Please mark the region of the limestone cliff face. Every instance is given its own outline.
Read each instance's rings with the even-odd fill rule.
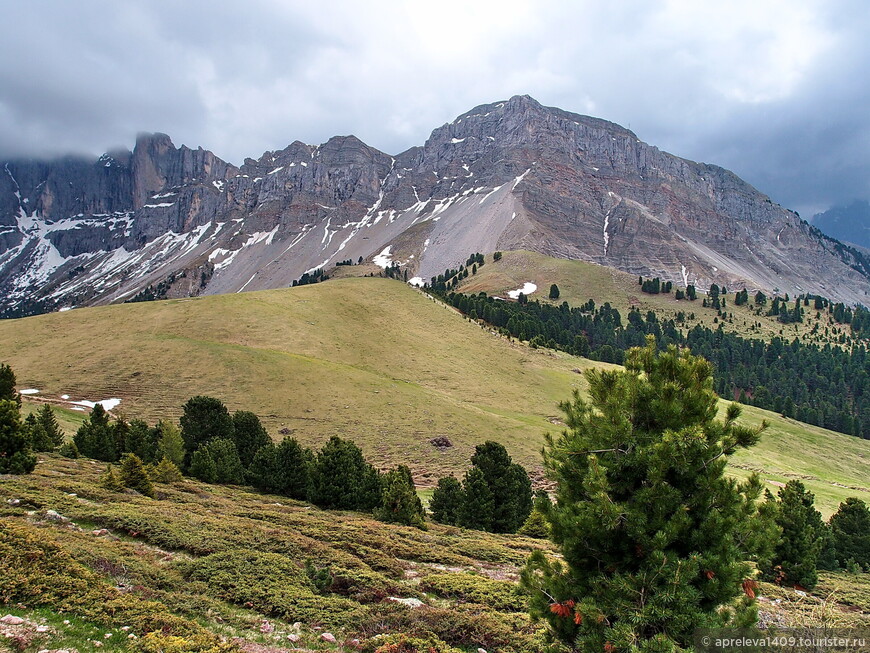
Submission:
[[[811,292],[850,302],[866,302],[870,287],[870,263],[860,251],[828,238],[725,169],[678,158],[640,141],[632,132],[610,122],[543,106],[527,96],[518,96],[506,101],[477,107],[437,129],[423,145],[391,157],[350,136],[336,137],[317,147],[298,142],[233,167],[205,149],[176,148],[165,134],[140,135],[132,152],[109,153],[94,161],[71,157],[47,162],[9,161],[0,174],[0,309],[10,314],[126,299],[150,284],[176,278],[176,292],[187,294],[231,292],[285,286],[308,271],[358,257],[399,262],[414,276],[427,278],[463,261],[470,252],[524,248],[559,257],[580,259],[704,288],[713,283],[794,293]]]

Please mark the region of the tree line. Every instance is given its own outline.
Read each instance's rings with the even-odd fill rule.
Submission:
[[[481,293],[474,295],[450,292],[436,293],[438,297],[471,318],[484,321],[507,336],[527,341],[534,347],[546,347],[601,361],[621,364],[629,348],[643,345],[646,335],[654,336],[657,348],[662,351],[670,344],[685,346],[714,363],[715,390],[723,397],[733,397],[741,402],[778,412],[801,421],[844,433],[870,439],[870,359],[863,342],[848,350],[828,344],[806,343],[796,339],[789,341],[777,335],[768,342],[746,338],[724,330],[722,323],[715,330],[701,324],[686,329],[684,312],[677,313],[677,319],[660,320],[653,311],[641,312],[633,308],[624,319],[620,312],[608,303],[598,307],[592,299],[579,307],[570,307],[567,302],[557,305],[534,301],[516,302],[500,301]],[[858,308],[851,312],[851,319],[863,322],[864,309]]]

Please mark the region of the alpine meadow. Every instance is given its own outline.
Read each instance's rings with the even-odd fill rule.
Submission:
[[[101,156],[8,157],[0,183],[0,647],[13,652],[282,653],[289,651],[361,651],[365,653],[659,653],[737,649],[710,647],[706,633],[797,638],[870,632],[870,310],[870,256],[864,248],[830,237],[728,170],[668,154],[615,123],[543,105],[526,94],[468,110],[393,157],[352,136],[335,136],[318,146],[296,142],[235,165],[200,147],[176,146],[166,133],[141,133],[131,151],[121,147]]]

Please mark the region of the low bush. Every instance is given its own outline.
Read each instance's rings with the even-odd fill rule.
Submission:
[[[506,612],[523,612],[528,610],[526,597],[520,593],[518,584],[507,581],[494,580],[483,576],[466,573],[435,573],[422,578],[420,586],[422,590],[434,593],[442,597],[456,599],[465,602],[486,605],[496,610]]]

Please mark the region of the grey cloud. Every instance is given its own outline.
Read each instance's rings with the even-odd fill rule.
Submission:
[[[590,1],[480,2],[365,2],[291,3],[274,0],[228,3],[145,1],[56,2],[10,3],[4,10],[9,28],[0,53],[0,156],[53,154],[70,151],[96,154],[115,145],[131,145],[137,131],[166,131],[177,144],[207,147],[232,163],[297,140],[321,143],[333,135],[353,133],[372,146],[393,154],[424,141],[432,129],[476,105],[526,92],[546,104],[607,119],[632,128],[642,139],[677,155],[727,166],[784,205],[806,212],[870,194],[866,172],[870,163],[867,66],[870,51],[865,41],[870,10],[861,0],[834,2],[779,0],[702,3],[679,0],[661,4],[635,0],[610,6]]]

